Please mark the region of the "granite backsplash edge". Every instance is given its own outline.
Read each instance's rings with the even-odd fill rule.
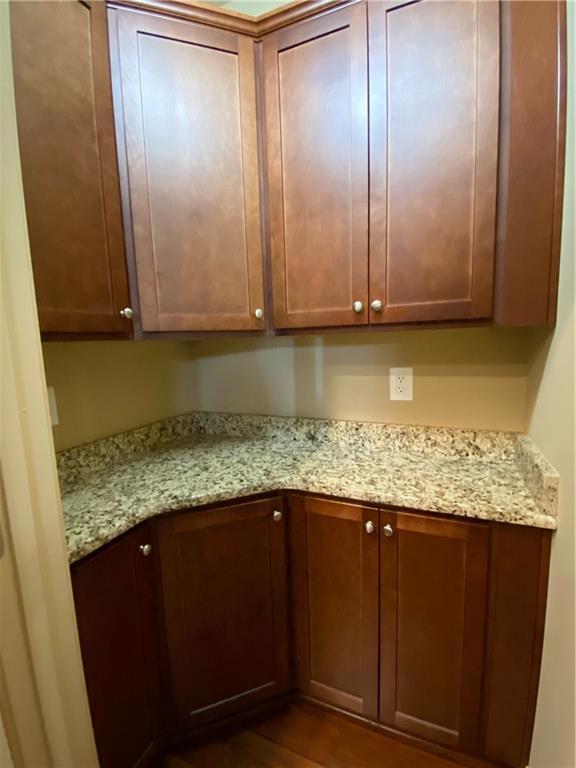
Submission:
[[[526,435],[516,435],[515,444],[518,465],[520,469],[527,487],[535,500],[543,515],[547,515],[556,519],[558,514],[558,498],[560,478],[559,473],[541,452],[531,438]]]

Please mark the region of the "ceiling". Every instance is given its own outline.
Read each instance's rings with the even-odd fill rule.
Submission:
[[[216,5],[225,9],[242,13],[254,16],[258,16],[271,11],[290,3],[283,0],[207,0],[209,4]]]

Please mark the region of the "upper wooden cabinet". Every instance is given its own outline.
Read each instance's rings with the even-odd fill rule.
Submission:
[[[111,22],[117,21],[117,51],[113,49],[113,59],[121,85],[116,102],[119,132],[125,141],[127,185],[131,215],[141,329],[145,331],[257,330],[265,329],[261,243],[254,42],[251,38],[223,30],[122,9],[111,14]]]
[[[499,4],[490,0],[369,2],[370,94],[370,275],[371,322],[398,322],[490,318],[492,311],[498,141],[499,75]]]
[[[566,11],[564,0],[346,0],[291,7],[256,20],[193,4],[146,0],[116,0],[108,10],[109,52],[104,2],[31,3],[24,0],[12,6],[15,79],[24,183],[41,325],[44,331],[129,335],[132,326],[118,314],[129,302],[135,313],[134,335],[211,332],[287,333],[291,330],[403,324],[492,322],[501,325],[551,325],[555,322],[564,171]],[[128,303],[120,208],[120,185],[131,298]]]
[[[367,323],[368,271],[368,164],[366,6],[361,2],[343,9],[273,33],[264,39],[264,65],[272,285],[275,328],[284,328],[362,324]]]
[[[106,12],[103,2],[11,2],[12,50],[19,139],[29,236],[41,331],[51,333],[130,334],[132,324],[119,313],[129,303],[125,262],[108,56]]]

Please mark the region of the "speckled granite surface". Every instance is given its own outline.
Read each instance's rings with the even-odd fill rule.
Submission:
[[[58,461],[70,562],[77,560],[147,518],[165,512],[281,489],[301,490],[421,510],[555,529],[558,475],[527,437],[506,433],[317,420],[202,413],[191,413],[60,453]]]

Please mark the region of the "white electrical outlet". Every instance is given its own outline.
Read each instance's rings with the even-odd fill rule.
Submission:
[[[52,426],[56,426],[59,424],[59,420],[54,387],[50,386],[47,388],[49,407],[50,413]]]
[[[389,376],[390,396],[390,400],[394,400],[413,401],[413,368],[409,367],[401,368],[397,368],[391,367]]]

